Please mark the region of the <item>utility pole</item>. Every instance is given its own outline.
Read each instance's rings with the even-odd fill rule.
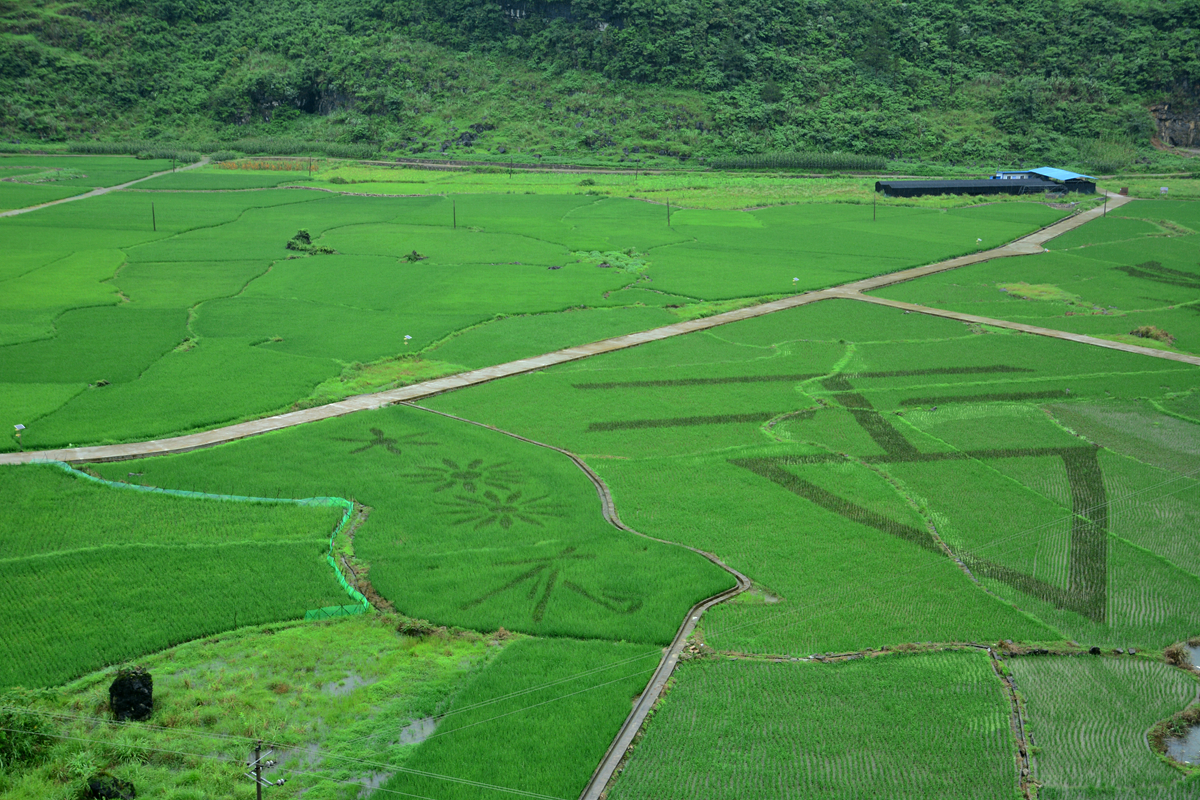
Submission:
[[[456,201],[452,199],[452,225],[455,230],[457,226],[456,223]]]
[[[262,800],[262,787],[280,786],[284,785],[285,779],[280,779],[273,782],[262,779],[262,768],[264,765],[269,767],[275,765],[275,760],[268,760],[264,762],[262,752],[261,754],[262,740],[257,740],[255,744],[254,753],[254,759],[250,766],[253,768],[253,772],[248,772],[244,775],[254,781],[256,785],[256,796],[257,800]]]
[[[873,194],[873,221],[876,221],[877,217],[877,202],[878,192]]]
[[[1103,216],[1106,217],[1107,209],[1107,203],[1108,195],[1107,191],[1105,191],[1104,202],[1104,209]]]
[[[668,197],[666,202],[667,210],[667,216],[668,226],[670,226],[671,211],[669,198]]]
[[[155,213],[154,204],[152,201],[151,205],[152,217],[152,227],[154,232],[156,232],[156,220]]]

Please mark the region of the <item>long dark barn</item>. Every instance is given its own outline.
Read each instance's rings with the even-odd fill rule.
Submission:
[[[1001,172],[989,179],[937,180],[912,180],[878,181],[875,185],[875,191],[890,197],[908,197],[930,195],[966,194],[970,195],[1027,194],[1051,192],[1076,192],[1090,194],[1096,191],[1095,179],[1089,176],[1053,168],[1044,167],[1020,172]]]

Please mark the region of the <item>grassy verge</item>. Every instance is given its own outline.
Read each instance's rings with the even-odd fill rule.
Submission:
[[[0,773],[0,793],[13,800],[78,797],[87,778],[103,770],[135,785],[139,797],[202,798],[251,798],[255,787],[242,775],[255,739],[262,737],[279,766],[264,773],[271,780],[286,778],[288,796],[325,799],[355,797],[362,784],[407,762],[462,682],[487,664],[501,649],[503,640],[441,629],[417,636],[397,634],[402,618],[374,615],[315,623],[293,623],[245,629],[182,645],[139,661],[153,676],[155,710],[147,722],[110,722],[108,691],[115,669],[95,673],[58,689],[4,694],[0,704],[25,708],[24,720],[47,735],[22,737],[35,750],[27,761]]]

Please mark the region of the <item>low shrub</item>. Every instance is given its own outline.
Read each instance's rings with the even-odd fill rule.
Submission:
[[[1170,345],[1174,345],[1175,337],[1167,332],[1153,325],[1144,325],[1131,330],[1130,334],[1137,337],[1150,339]]]

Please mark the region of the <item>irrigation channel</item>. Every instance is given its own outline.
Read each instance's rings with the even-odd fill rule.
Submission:
[[[750,580],[709,553],[674,542],[649,537],[622,523],[607,486],[579,457],[568,451],[481,423],[417,405],[415,401],[457,389],[715,327],[829,299],[847,299],[880,304],[924,314],[983,324],[1200,366],[1200,357],[1132,345],[1061,331],[921,306],[864,295],[867,291],[998,258],[1043,252],[1044,243],[1103,215],[1104,209],[1097,207],[1058,222],[998,248],[711,316],[617,337],[387,391],[356,396],[338,402],[183,436],[135,443],[4,454],[0,454],[0,466],[53,461],[76,463],[116,461],[192,451],[272,431],[399,403],[492,430],[522,441],[561,453],[572,460],[591,480],[600,498],[605,519],[616,528],[636,535],[692,550],[732,574],[738,585],[696,604],[688,612],[650,680],[581,794],[581,800],[600,800],[674,670],[689,637],[706,610],[750,588]],[[1024,797],[1030,797],[1031,765],[1022,716],[1015,690],[999,665],[999,657],[990,646],[972,643],[961,645],[987,650],[1012,706],[1013,733],[1017,743],[1019,782]],[[47,204],[0,215],[8,216],[125,188],[141,181],[134,181]],[[1107,194],[1114,209],[1130,201],[1129,197]],[[844,657],[866,657],[864,653]]]

